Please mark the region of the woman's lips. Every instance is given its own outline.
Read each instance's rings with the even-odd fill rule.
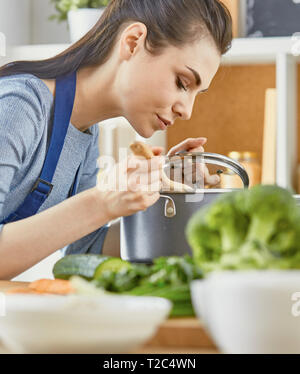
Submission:
[[[163,131],[167,129],[167,127],[172,125],[173,124],[163,119],[159,116],[157,114],[157,116],[159,123],[160,127]]]

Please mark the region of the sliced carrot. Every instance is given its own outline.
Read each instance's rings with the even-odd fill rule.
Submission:
[[[43,293],[57,294],[62,295],[67,295],[75,292],[72,286],[71,285],[70,281],[66,280],[57,279],[53,280],[47,279],[40,279],[29,284],[29,287],[31,290]]]

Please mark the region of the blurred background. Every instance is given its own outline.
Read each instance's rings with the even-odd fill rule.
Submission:
[[[9,45],[51,44],[64,43],[70,43],[68,27],[66,22],[62,22],[60,23],[49,20],[49,17],[55,14],[55,4],[47,0],[0,0],[0,31],[6,35],[7,43]]]

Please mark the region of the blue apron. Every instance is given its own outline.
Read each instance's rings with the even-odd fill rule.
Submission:
[[[41,174],[23,203],[15,212],[11,214],[5,219],[0,224],[5,224],[18,221],[26,218],[35,215],[51,193],[53,186],[52,181],[64,144],[72,113],[74,104],[76,88],[76,71],[74,73],[56,80],[55,106],[54,113],[53,128],[50,143]],[[79,168],[77,171],[75,179],[69,197],[75,195],[78,183]]]

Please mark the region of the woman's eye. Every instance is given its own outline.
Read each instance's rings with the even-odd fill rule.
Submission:
[[[177,85],[179,88],[184,90],[187,91],[187,89],[180,78],[178,76],[177,81]]]

